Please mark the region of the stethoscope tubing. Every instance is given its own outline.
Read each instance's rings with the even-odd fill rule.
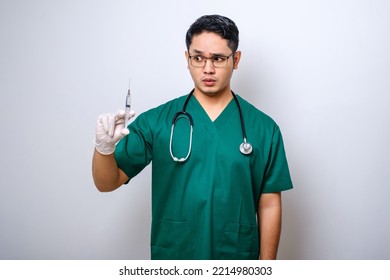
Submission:
[[[193,94],[194,88],[189,94],[184,102],[183,109],[175,114],[172,120],[172,124],[171,128],[169,148],[172,159],[176,162],[185,162],[191,154],[192,148],[192,139],[193,129],[194,123],[191,114],[186,111],[187,106],[189,101]],[[187,154],[184,158],[178,158],[174,156],[172,149],[173,136],[176,122],[180,117],[185,117],[189,120],[190,128],[190,139],[189,148]],[[239,112],[241,127],[242,132],[243,142],[239,147],[240,152],[245,155],[250,155],[253,149],[251,144],[247,140],[245,125],[242,111],[239,100],[235,93],[231,91],[237,105]]]

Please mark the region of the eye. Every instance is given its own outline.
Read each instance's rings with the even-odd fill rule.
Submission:
[[[192,56],[191,59],[192,57],[193,61],[197,62],[201,62],[205,59],[201,56]]]
[[[212,57],[212,60],[215,62],[223,62],[227,59],[224,57],[219,56],[216,56]]]

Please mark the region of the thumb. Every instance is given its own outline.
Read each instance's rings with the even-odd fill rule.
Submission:
[[[125,120],[127,121],[134,117],[136,115],[135,111],[131,110],[129,113],[129,119]]]
[[[123,128],[120,133],[124,136],[128,135],[130,132],[128,128]]]

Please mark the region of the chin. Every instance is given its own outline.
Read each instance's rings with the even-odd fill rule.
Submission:
[[[219,90],[215,88],[199,88],[200,92],[208,96],[215,96],[219,94],[220,90]]]
[[[219,92],[213,91],[202,91],[202,93],[208,96],[216,96],[218,93]]]

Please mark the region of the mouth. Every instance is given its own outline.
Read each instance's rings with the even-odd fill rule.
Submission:
[[[212,78],[203,78],[202,81],[206,86],[214,86],[216,82],[216,80]]]

